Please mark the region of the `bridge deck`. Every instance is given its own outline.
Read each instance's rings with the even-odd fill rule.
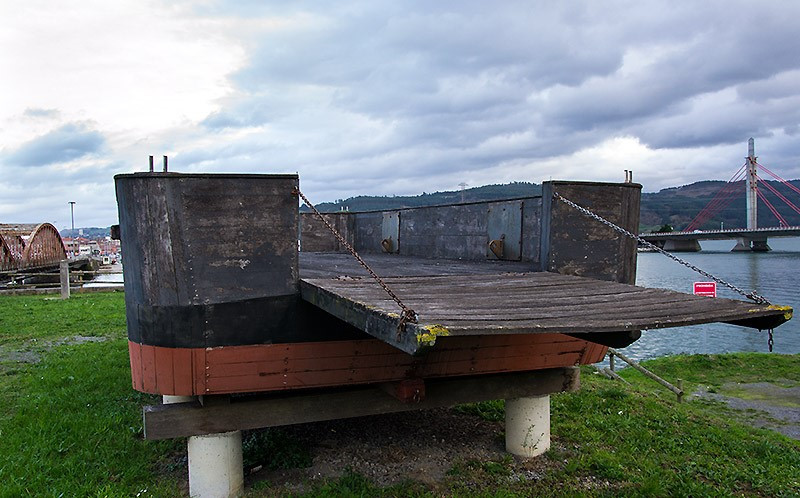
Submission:
[[[740,228],[734,229],[715,230],[668,232],[656,232],[639,234],[643,238],[650,241],[658,240],[675,239],[714,240],[720,240],[735,239],[740,237],[749,238],[795,237],[800,236],[800,227],[796,226],[789,227],[774,227],[751,229]]]
[[[729,299],[700,297],[667,290],[647,288],[545,272],[525,272],[525,264],[502,262],[471,263],[456,261],[430,260],[392,255],[377,255],[366,258],[397,295],[418,314],[419,324],[409,324],[404,333],[398,333],[399,307],[373,279],[347,254],[301,254],[301,296],[307,301],[368,333],[408,353],[415,354],[433,345],[438,337],[451,336],[545,333],[603,333],[653,329],[717,322],[723,322],[763,329],[776,327],[791,318],[791,308],[773,307]]]

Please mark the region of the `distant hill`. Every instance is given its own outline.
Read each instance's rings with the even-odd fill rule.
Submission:
[[[702,181],[678,187],[667,188],[655,193],[643,193],[642,198],[640,218],[640,231],[653,230],[667,224],[679,230],[685,228],[703,208],[709,204],[726,183],[722,181]],[[745,181],[735,183],[731,202],[723,209],[704,224],[701,229],[741,228],[746,226]],[[790,225],[800,225],[800,215],[783,202],[769,188],[761,187],[760,191]],[[765,227],[778,225],[777,219],[759,199],[758,214],[758,224]],[[800,205],[800,195],[778,181],[768,181],[769,185],[796,205]],[[800,180],[790,180],[792,185],[800,190]]]
[[[71,238],[79,236],[82,236],[89,239],[96,239],[110,236],[110,227],[103,228],[93,227],[87,228],[64,229],[59,232],[62,237],[67,237]]]
[[[416,196],[358,196],[336,201],[317,204],[315,207],[322,212],[335,212],[346,210],[357,212],[452,204],[462,202],[472,202],[505,199],[533,196],[541,194],[541,186],[533,183],[523,182],[515,182],[507,184],[497,184],[472,188],[461,191],[449,191],[426,193]],[[300,211],[304,212],[310,209],[303,204]]]

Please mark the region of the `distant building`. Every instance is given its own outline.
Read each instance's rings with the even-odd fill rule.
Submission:
[[[118,259],[120,252],[120,241],[110,239],[110,237],[91,239],[79,236],[74,238],[63,238],[65,248],[68,255],[72,257],[84,257],[88,256],[97,257],[102,257],[107,256],[113,260]]]

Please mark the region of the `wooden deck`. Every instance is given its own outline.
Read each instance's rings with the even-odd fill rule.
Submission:
[[[700,297],[662,289],[651,289],[592,279],[546,272],[524,272],[525,264],[493,261],[481,263],[406,258],[395,255],[374,255],[366,258],[397,295],[418,314],[418,323],[408,325],[402,334],[398,330],[400,308],[348,254],[301,254],[301,277],[300,288],[303,299],[375,337],[410,354],[416,354],[433,346],[440,336],[479,336],[544,333],[593,334],[665,328],[715,322],[731,323],[759,329],[774,328],[791,318],[792,308],[761,305],[729,299]]]

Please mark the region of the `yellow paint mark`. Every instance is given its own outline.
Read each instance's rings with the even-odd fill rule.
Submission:
[[[784,311],[784,317],[787,321],[791,319],[793,315],[793,311],[792,307],[789,306],[771,305],[767,309],[773,310],[777,310]]]
[[[793,310],[791,306],[769,305],[766,309],[771,310],[784,311],[784,319],[787,321],[791,319],[793,315]],[[753,309],[747,310],[751,313],[754,313],[763,311],[763,309]]]
[[[420,346],[432,346],[438,337],[450,336],[449,330],[445,327],[440,325],[429,325],[421,328],[426,332],[417,335],[417,341]]]

